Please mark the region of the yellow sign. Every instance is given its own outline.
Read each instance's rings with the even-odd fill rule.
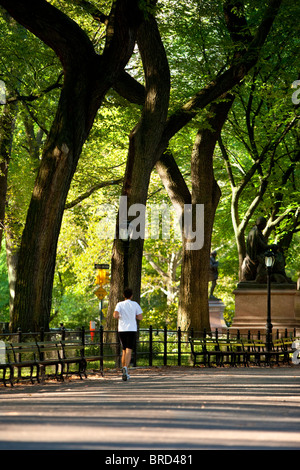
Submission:
[[[100,287],[94,292],[95,294],[98,298],[100,300],[104,299],[107,294],[107,291],[101,287]]]
[[[107,270],[103,269],[99,269],[96,278],[95,283],[101,286],[106,284],[109,283],[109,273]]]

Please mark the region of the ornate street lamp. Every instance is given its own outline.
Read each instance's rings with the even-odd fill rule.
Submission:
[[[267,323],[266,327],[267,331],[267,336],[266,340],[267,344],[267,350],[270,354],[271,349],[272,335],[271,310],[271,275],[273,264],[274,266],[275,257],[274,253],[270,250],[269,251],[265,253],[265,264],[267,271]]]

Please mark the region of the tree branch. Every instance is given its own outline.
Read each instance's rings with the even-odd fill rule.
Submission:
[[[79,5],[97,21],[104,24],[107,24],[108,20],[108,16],[106,15],[101,11],[94,5],[88,1],[86,0],[72,0],[72,3],[75,4]]]
[[[167,123],[162,144],[165,147],[171,138],[195,116],[199,110],[207,106],[208,104],[222,96],[240,82],[257,61],[258,57],[281,5],[282,0],[270,0],[269,4],[259,27],[247,50],[243,52],[238,59],[235,60],[231,67],[219,76],[196,94],[176,112],[170,117]]]
[[[45,0],[26,0],[26,3],[22,0],[0,0],[0,5],[4,7],[17,21],[38,37],[46,44],[52,48],[61,61],[64,68],[73,67],[74,63],[78,64],[89,56],[94,56],[95,54],[93,46],[85,32],[70,18]]]
[[[27,95],[21,95],[17,94],[17,95],[13,97],[7,98],[6,103],[11,103],[17,101],[24,101],[29,102],[34,101],[38,99],[44,95],[50,92],[55,89],[63,87],[60,81],[63,75],[62,73],[61,73],[56,81],[56,82],[51,85],[50,85],[43,90],[42,89],[39,93]]]
[[[123,178],[119,178],[121,179],[114,180],[110,180],[98,183],[82,194],[72,201],[68,203],[65,204],[65,211],[66,209],[70,209],[72,208],[81,202],[85,199],[86,199],[92,194],[98,190],[102,188],[107,186],[120,184],[123,180]]]

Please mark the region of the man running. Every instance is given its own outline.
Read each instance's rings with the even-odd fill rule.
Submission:
[[[117,304],[113,316],[114,318],[118,319],[118,329],[119,337],[122,347],[122,378],[124,381],[129,380],[130,377],[128,371],[129,366],[133,349],[135,344],[137,328],[137,320],[142,320],[143,316],[141,306],[136,302],[131,300],[133,295],[133,291],[129,288],[124,289],[124,296],[125,300]]]

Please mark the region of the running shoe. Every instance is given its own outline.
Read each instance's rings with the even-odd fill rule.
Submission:
[[[128,376],[127,367],[123,367],[122,370],[122,379],[123,381],[127,381],[128,380]]]

